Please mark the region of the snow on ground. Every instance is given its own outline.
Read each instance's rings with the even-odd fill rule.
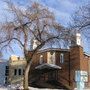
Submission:
[[[41,89],[30,87],[28,88],[31,90],[64,90],[62,89]],[[17,90],[14,88],[10,88],[0,87],[0,90]],[[21,90],[23,89],[18,89]]]
[[[40,89],[37,88],[29,87],[30,90],[65,90],[63,89],[47,89],[49,88],[45,89],[42,89],[38,88]],[[11,88],[5,87],[0,87],[0,90],[17,90],[17,89],[13,88],[15,87]],[[90,88],[86,88],[88,89],[82,89],[85,90],[90,90]],[[18,90],[22,90],[23,89],[19,89]],[[79,89],[74,89],[77,90]]]
[[[18,90],[16,89],[21,90],[24,88],[20,85],[9,85],[7,86],[0,86],[0,90]],[[38,88],[29,87],[30,90],[65,90],[63,89],[47,89],[49,88],[44,89],[40,88],[42,89]],[[86,89],[82,89],[85,90],[90,90],[90,88],[84,88]],[[73,90],[77,90],[79,89],[75,89]]]
[[[0,90],[8,90],[8,89],[4,87],[0,87]]]
[[[2,86],[1,85],[0,90],[17,90],[17,87],[13,86],[9,86],[5,87],[6,86]],[[29,87],[30,90],[64,90],[62,89],[47,89],[49,88],[43,89],[37,88]],[[18,90],[23,90],[21,88],[23,87],[18,87]]]
[[[17,90],[18,89],[18,90],[22,90],[23,89],[23,86],[20,85],[18,84],[17,85],[8,85],[8,86],[2,86],[0,85],[0,90]],[[47,87],[46,89],[34,88],[33,87],[29,87],[30,90],[60,90],[60,89],[48,89]],[[62,90],[62,89],[61,90]]]
[[[30,87],[29,86],[30,90],[64,90],[62,89],[47,89],[49,88],[44,89],[40,88],[42,89],[38,88],[40,89],[36,88]]]

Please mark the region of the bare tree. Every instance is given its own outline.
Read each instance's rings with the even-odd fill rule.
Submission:
[[[24,54],[25,60],[26,58],[27,64],[25,69],[24,80],[24,89],[27,90],[28,90],[28,75],[31,65],[33,61],[33,59],[32,59],[37,52],[39,50],[44,46],[45,46],[46,43],[49,43],[53,41],[54,42],[61,40],[63,40],[67,41],[69,39],[68,35],[66,35],[67,30],[64,29],[60,24],[56,23],[53,13],[51,13],[48,9],[37,3],[33,3],[32,5],[25,7],[26,8],[22,10],[22,9],[11,2],[7,1],[9,2],[6,2],[8,6],[8,12],[12,14],[12,18],[11,20],[7,20],[3,23],[1,24],[0,35],[0,47],[2,51],[2,49],[6,49],[6,47],[9,47],[11,49],[13,47],[10,43],[14,41],[16,43],[21,47]],[[32,53],[31,58],[29,55],[28,57],[28,52],[31,48],[31,45],[30,45],[32,41],[32,38],[36,39],[39,43],[37,47],[34,49],[32,49]]]
[[[72,17],[72,21],[71,28],[75,29],[81,32],[82,31],[88,30],[89,32],[90,26],[90,4],[89,3],[86,5],[82,6],[76,11]],[[90,35],[89,36],[90,38]]]

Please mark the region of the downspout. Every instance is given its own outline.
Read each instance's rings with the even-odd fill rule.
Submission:
[[[71,84],[70,83],[71,77],[70,73],[71,73],[70,61],[70,51],[69,54],[69,87]]]

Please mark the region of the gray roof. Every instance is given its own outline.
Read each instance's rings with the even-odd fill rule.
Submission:
[[[48,68],[46,69],[53,69],[51,68],[56,69],[61,69],[61,67],[54,64],[51,64],[45,63],[40,65],[39,65],[34,68],[37,69],[41,69],[39,70],[44,69]]]

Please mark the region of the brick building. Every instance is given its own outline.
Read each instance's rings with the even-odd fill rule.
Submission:
[[[85,78],[85,85],[88,86],[90,82],[90,63],[89,65],[90,60],[90,56],[85,53],[84,54],[83,47],[81,45],[81,38],[80,34],[77,34],[76,37],[76,41],[75,39],[74,44],[72,43],[70,47],[69,48],[69,49],[52,48],[50,48],[38,51],[35,55],[33,59],[33,62],[31,68],[31,72],[30,72],[31,74],[29,78],[30,81],[29,82],[30,85],[42,88],[58,88],[60,89],[61,88],[74,90],[72,89],[76,87],[76,81],[77,81],[75,77],[76,77],[76,72],[79,71],[79,73],[80,73],[84,72],[88,74],[85,76],[84,74]],[[31,55],[32,51],[29,51],[29,55]],[[81,78],[80,80],[82,81]]]

